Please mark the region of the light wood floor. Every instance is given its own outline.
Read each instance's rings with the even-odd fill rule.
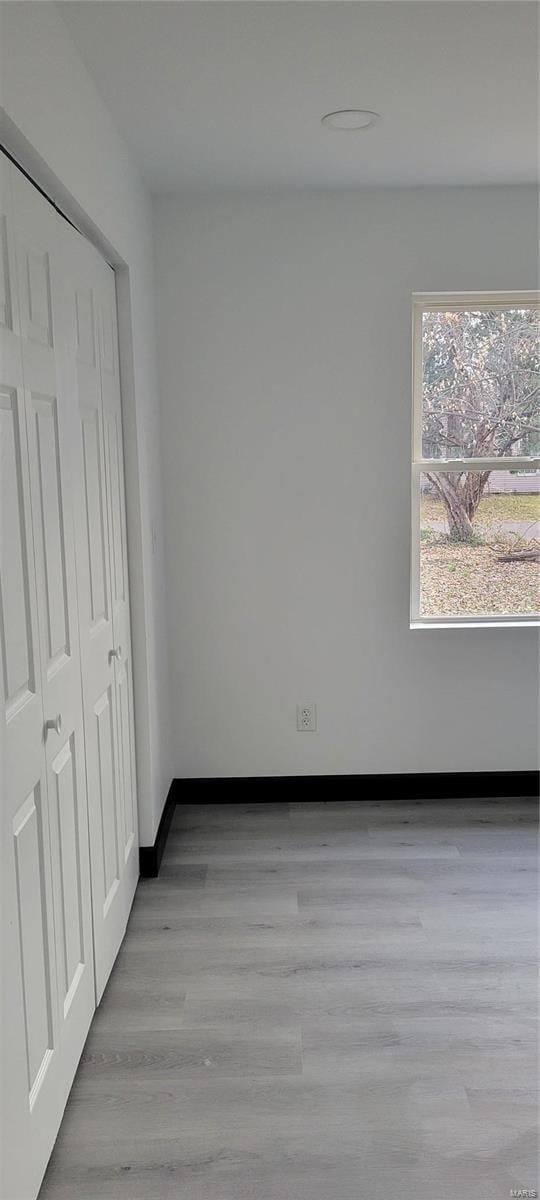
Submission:
[[[178,808],[159,880],[140,883],[128,932],[89,1038],[39,1200],[393,1200],[507,1200],[512,1188],[538,1188],[536,954],[538,941],[536,807],[531,801],[492,802],[239,804]]]

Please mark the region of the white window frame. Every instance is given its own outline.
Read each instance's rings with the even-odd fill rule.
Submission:
[[[500,627],[538,627],[538,616],[527,615],[461,616],[422,616],[420,612],[420,477],[431,465],[435,471],[455,472],[491,470],[507,470],[533,472],[540,470],[540,458],[522,457],[473,458],[465,459],[424,458],[422,452],[422,398],[423,384],[422,317],[426,311],[468,311],[481,309],[540,308],[540,292],[536,291],[505,292],[445,293],[412,293],[412,403],[411,552],[410,627],[414,629]]]

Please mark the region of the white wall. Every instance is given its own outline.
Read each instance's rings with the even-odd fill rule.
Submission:
[[[58,9],[52,3],[2,3],[0,14],[0,101],[3,107],[4,133],[9,145],[22,145],[28,154],[44,161],[50,172],[49,189],[63,198],[66,193],[84,212],[99,233],[113,247],[115,260],[123,260],[130,269],[123,281],[131,311],[133,342],[133,394],[125,416],[129,551],[132,588],[140,838],[143,845],[153,841],[170,780],[170,744],[168,736],[168,665],[164,626],[162,507],[157,381],[155,355],[153,258],[149,202],[123,142],[119,137],[70,38]],[[152,529],[158,544],[152,547]]]
[[[524,769],[537,765],[537,638],[533,629],[414,631],[408,629],[409,585],[410,291],[537,287],[537,208],[535,192],[527,187],[370,192],[163,199],[156,204],[158,320],[166,502],[167,580],[176,774],[181,776]],[[315,735],[295,732],[295,703],[306,698],[318,703],[319,732]]]

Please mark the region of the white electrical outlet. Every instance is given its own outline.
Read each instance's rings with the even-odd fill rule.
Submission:
[[[317,725],[317,714],[316,705],[310,702],[306,702],[297,706],[297,730],[303,732],[312,732],[316,731]]]

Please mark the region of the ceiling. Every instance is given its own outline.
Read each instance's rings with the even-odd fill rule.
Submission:
[[[105,4],[91,0],[62,0],[58,8],[115,122],[129,144],[152,191],[258,188],[333,188],[358,186],[520,183],[536,180],[538,170],[538,7],[527,0],[393,0],[369,2],[362,0],[194,0],[114,0]],[[332,132],[319,124],[324,113],[341,108],[366,108],[382,114],[377,126],[357,134]]]

